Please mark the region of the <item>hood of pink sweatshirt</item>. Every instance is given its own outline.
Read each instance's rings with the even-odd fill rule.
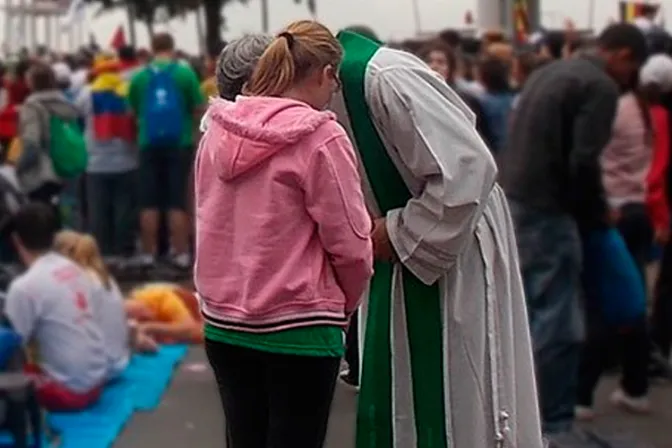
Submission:
[[[201,124],[206,129],[198,150],[194,167],[196,242],[194,281],[201,298],[202,312],[210,324],[238,331],[266,332],[311,325],[347,325],[347,316],[355,310],[372,272],[371,220],[365,206],[354,148],[332,113],[314,110],[302,102],[276,98],[240,97],[234,102],[214,100]]]
[[[321,126],[331,120],[335,120],[336,116],[330,112],[315,110],[303,102],[281,98],[263,97],[245,97],[239,96],[235,102],[219,99],[212,100],[204,118],[203,127],[215,138],[217,149],[208,153],[214,158],[213,163],[219,170],[219,177],[224,180],[231,180],[266,161],[277,153],[298,143],[303,139],[312,134]],[[213,138],[207,140],[212,144]]]

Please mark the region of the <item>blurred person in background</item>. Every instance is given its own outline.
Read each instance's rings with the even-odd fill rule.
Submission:
[[[217,62],[218,58],[226,44],[225,42],[221,41],[216,45],[209,47],[205,58],[204,79],[201,84],[201,88],[203,95],[206,99],[219,97],[218,96],[216,71],[217,69]]]
[[[670,100],[671,92],[664,92],[654,83],[654,89],[647,88],[647,92],[657,99],[653,101],[652,114],[656,141],[652,166],[649,175],[649,192],[648,201],[649,211],[654,227],[655,241],[663,247],[660,269],[653,293],[654,297],[653,308],[650,321],[653,341],[660,356],[661,365],[656,367],[653,373],[658,374],[670,371],[669,364],[672,351],[672,295],[672,242],[670,238],[670,211],[672,200],[672,166],[670,162],[670,156],[672,141],[670,137]],[[669,81],[670,71],[670,55],[658,53],[651,57],[651,64],[657,68],[655,76],[663,87]],[[659,354],[654,352],[654,357]]]
[[[68,100],[72,101],[75,99],[72,81],[73,73],[70,67],[67,63],[63,62],[56,62],[51,65],[51,68],[54,73],[58,89],[60,89]]]
[[[659,204],[665,202],[665,195],[655,203],[655,214],[665,221],[656,225],[647,206],[653,198],[660,198],[663,189],[648,181],[653,171],[652,161],[662,157],[660,145],[669,146],[668,128],[661,125],[666,116],[658,116],[659,111],[650,103],[672,89],[672,60],[665,56],[650,57],[638,76],[638,85],[633,85],[620,97],[613,127],[611,140],[600,155],[606,196],[613,218],[613,223],[621,235],[638,272],[642,288],[646,286],[646,270],[650,257],[656,229],[669,232],[669,209],[658,210]],[[646,315],[626,326],[609,325],[601,315],[594,301],[586,300],[587,341],[584,345],[579,377],[579,401],[575,416],[580,420],[592,420],[595,416],[593,409],[593,394],[602,373],[607,366],[611,346],[617,346],[621,355],[622,378],[619,387],[612,393],[611,400],[613,404],[633,413],[650,413],[650,404],[648,398],[649,338]],[[658,193],[652,195],[652,187],[658,189]],[[664,234],[658,233],[659,239],[665,238]]]
[[[141,63],[137,56],[136,50],[133,46],[127,45],[118,49],[119,67],[119,72],[126,81],[130,81],[137,72],[143,68]]]
[[[433,70],[441,76],[448,84],[452,88],[459,94],[462,99],[476,115],[476,125],[477,129],[486,142],[490,142],[492,138],[487,120],[481,103],[477,97],[469,91],[462,88],[458,82],[457,63],[455,52],[452,48],[443,42],[436,40],[425,45],[419,52],[418,56],[424,60],[429,66]]]
[[[549,31],[544,34],[539,44],[540,48],[539,52],[541,56],[553,60],[558,60],[564,58],[563,50],[565,46],[565,33],[561,31]]]
[[[635,26],[618,23],[607,28],[600,34],[595,54],[553,62],[537,70],[523,87],[516,111],[512,118],[507,144],[500,156],[500,179],[509,199],[514,220],[534,348],[544,432],[551,434],[570,431],[574,420],[579,362],[584,331],[581,301],[582,243],[579,230],[609,229],[613,222],[604,190],[600,157],[612,134],[612,127],[621,88],[630,86],[647,57],[646,39]]]
[[[532,74],[536,70],[552,60],[551,59],[537,54],[533,51],[529,50],[524,50],[514,57],[511,69],[511,77],[513,86],[518,92],[521,91],[527,80]]]
[[[486,141],[493,154],[497,155],[505,147],[509,125],[509,118],[512,108],[515,95],[510,84],[510,66],[505,60],[495,56],[485,56],[479,65],[479,79],[484,88],[484,93],[478,98],[483,112],[483,117],[489,131],[488,139]]]
[[[95,237],[102,253],[107,258],[128,258],[134,253],[137,214],[136,203],[138,156],[135,143],[135,122],[127,104],[128,82],[123,78],[122,65],[114,53],[102,53],[96,56],[91,70],[92,82],[81,90],[75,104],[85,118],[85,135],[89,156],[86,180],[86,191],[88,199],[88,220],[91,231]]]
[[[22,145],[22,150],[17,162],[17,174],[22,187],[31,199],[55,205],[63,188],[63,180],[55,173],[50,153],[51,138],[51,117],[55,117],[63,121],[72,122],[79,120],[80,114],[76,107],[70,102],[59,88],[53,71],[49,65],[35,63],[30,69],[26,75],[29,87],[32,92],[21,108],[19,124],[19,135]]]
[[[30,62],[26,60],[22,60],[17,62],[13,70],[2,79],[6,101],[0,112],[0,143],[2,143],[4,150],[3,157],[5,161],[13,164],[17,161],[21,151],[21,146],[20,142],[17,138],[19,134],[19,109],[30,93],[29,89],[26,82],[26,74],[30,66]]]
[[[48,205],[37,203],[23,205],[13,218],[11,239],[26,270],[11,283],[4,305],[4,310],[14,330],[22,336],[24,344],[37,344],[37,355],[27,370],[36,377],[37,398],[45,409],[57,411],[74,411],[83,410],[98,400],[109,371],[109,364],[103,333],[94,315],[95,299],[93,295],[93,285],[86,272],[69,259],[53,251],[53,246],[58,220]]]
[[[119,377],[128,365],[130,361],[131,336],[124,305],[124,299],[120,289],[114,278],[110,274],[103,260],[95,239],[90,235],[69,231],[62,231],[56,234],[54,241],[54,251],[76,263],[85,271],[92,283],[91,298],[94,317],[102,333],[108,362],[107,379],[113,380]]]
[[[170,263],[179,269],[186,270],[191,268],[190,240],[191,226],[188,214],[187,183],[192,164],[197,118],[202,110],[205,102],[196,73],[189,65],[181,62],[176,58],[174,38],[169,34],[162,33],[154,36],[152,42],[154,57],[151,63],[137,73],[130,82],[128,100],[136,119],[138,134],[141,215],[140,220],[142,252],[133,260],[133,264],[143,268],[153,267],[159,254],[158,239],[162,209],[167,210],[170,237]]]
[[[84,87],[89,81],[89,73],[92,61],[90,56],[81,52],[72,56],[71,67],[72,72],[71,79],[71,89],[73,98],[76,98],[79,93],[80,89]]]

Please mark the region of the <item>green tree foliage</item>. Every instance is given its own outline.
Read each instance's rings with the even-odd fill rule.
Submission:
[[[184,14],[188,12],[193,11],[202,6],[204,10],[205,22],[205,39],[207,48],[211,49],[219,47],[222,40],[222,32],[226,21],[222,11],[229,4],[236,2],[247,3],[249,0],[85,0],[90,3],[99,5],[102,12],[111,9],[123,8],[130,12],[129,16],[146,24],[151,35],[152,32],[157,8],[165,7],[170,17]],[[316,0],[294,0],[298,3],[304,3],[312,15],[316,14]]]

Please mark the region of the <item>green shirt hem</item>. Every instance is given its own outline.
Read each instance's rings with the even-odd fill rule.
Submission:
[[[342,357],[345,351],[343,330],[339,327],[333,326],[317,326],[298,328],[268,333],[250,333],[224,329],[205,323],[204,334],[206,339],[213,341],[266,352],[270,353],[292,355],[323,357]]]

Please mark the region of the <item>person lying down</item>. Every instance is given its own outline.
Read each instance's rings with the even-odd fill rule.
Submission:
[[[203,324],[199,309],[198,302],[195,293],[175,284],[167,283],[149,283],[134,289],[130,293],[125,303],[127,317],[134,322],[143,344],[152,343],[146,337],[159,344],[174,343],[182,343],[199,344],[203,342]]]

